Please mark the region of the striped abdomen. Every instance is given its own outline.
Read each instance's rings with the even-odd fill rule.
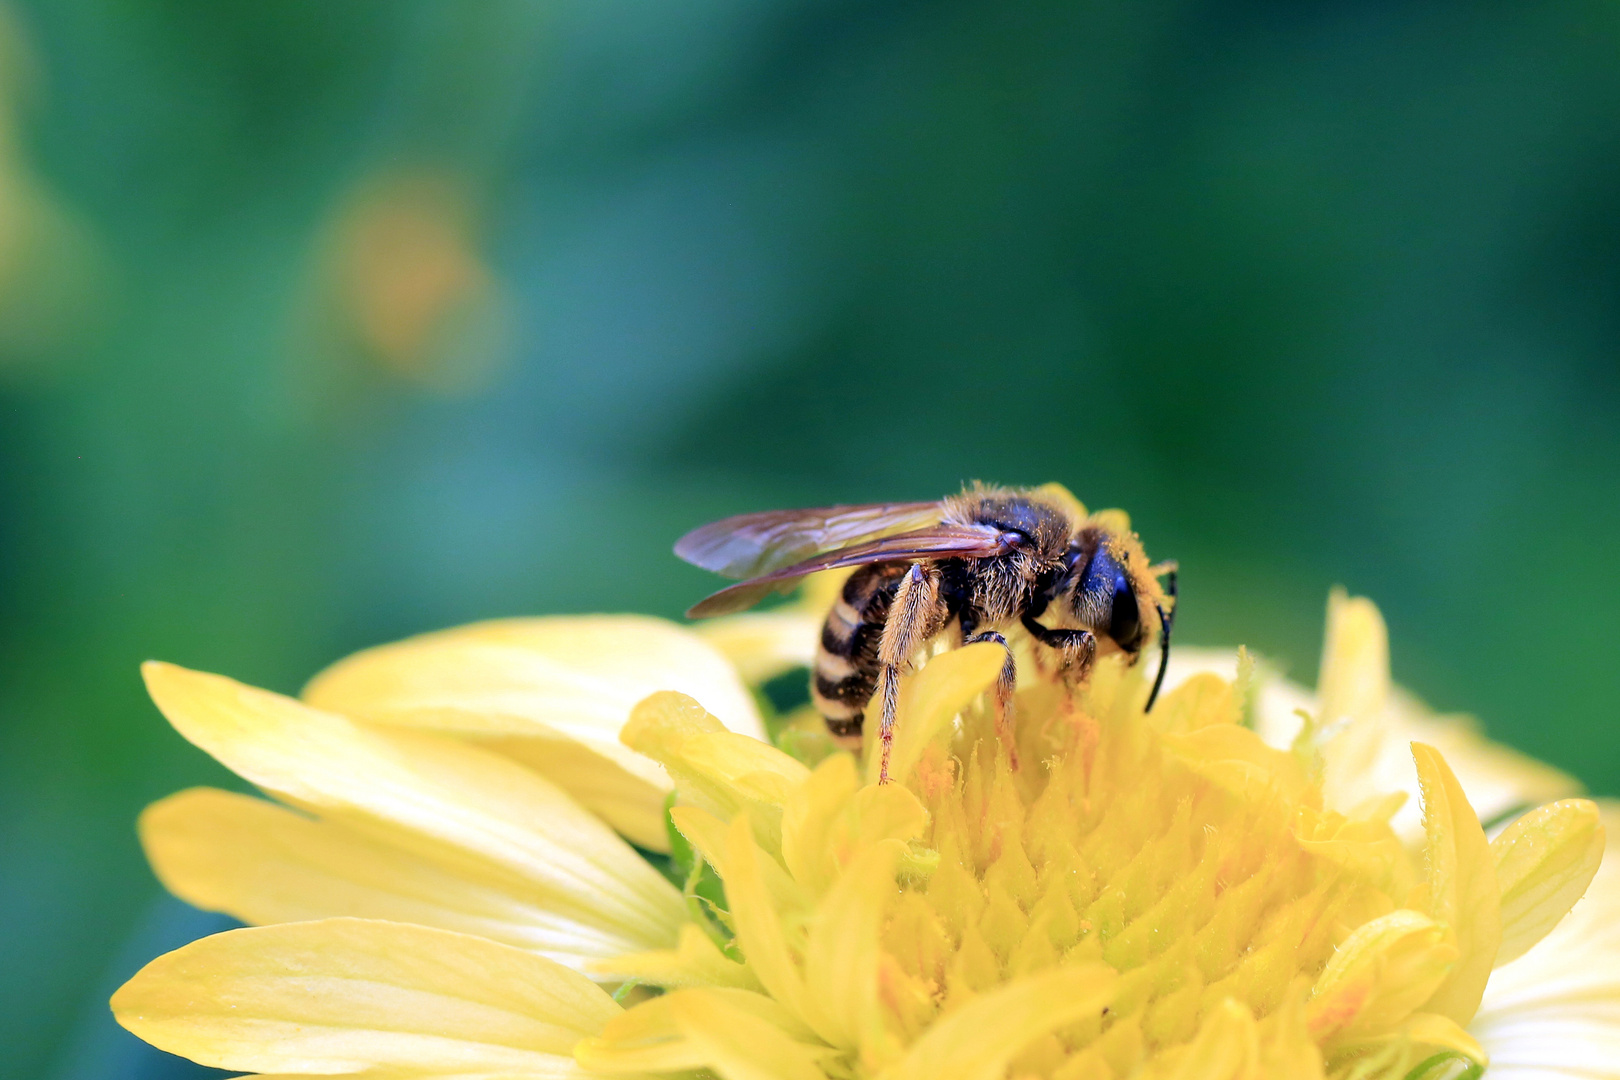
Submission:
[[[880,665],[878,653],[883,627],[901,580],[909,568],[909,563],[881,563],[861,567],[848,579],[824,622],[811,679],[811,698],[834,736],[860,736],[866,705],[875,691]]]

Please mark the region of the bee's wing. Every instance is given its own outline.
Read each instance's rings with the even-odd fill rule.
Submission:
[[[699,618],[731,613],[748,608],[773,591],[785,591],[800,578],[815,572],[874,563],[917,559],[961,557],[985,557],[1011,552],[1023,537],[986,525],[957,525],[941,523],[922,529],[867,541],[826,553],[729,587],[712,595],[689,610],[688,617]]]
[[[746,514],[717,521],[686,534],[675,544],[675,554],[689,563],[731,578],[754,578],[816,555],[888,533],[917,529],[938,521],[942,508],[937,501],[843,506]]]

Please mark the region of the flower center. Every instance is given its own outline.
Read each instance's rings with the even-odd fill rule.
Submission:
[[[1023,1052],[1009,1075],[1129,1075],[1149,1064],[1169,1064],[1184,1053],[1214,1009],[1240,1003],[1262,1024],[1303,1026],[1303,998],[1348,930],[1392,909],[1390,870],[1377,839],[1300,840],[1300,836],[1330,835],[1343,819],[1321,813],[1315,787],[1286,780],[1297,765],[1285,754],[1265,748],[1242,728],[1186,701],[1167,701],[1152,718],[1113,703],[1106,679],[1076,704],[1058,694],[1021,696],[1021,769],[1014,773],[982,715],[969,720],[953,751],[924,757],[912,786],[931,815],[925,843],[940,855],[930,879],[900,892],[881,940],[880,995],[895,1028],[908,1040],[967,1001],[1011,979],[1058,966],[1104,962],[1121,974],[1119,988],[1108,1008],[1041,1039]],[[1229,693],[1212,712],[1235,710]]]

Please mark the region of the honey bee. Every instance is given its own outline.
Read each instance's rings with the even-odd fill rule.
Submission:
[[[675,553],[690,564],[741,580],[695,605],[687,614],[694,619],[745,610],[773,591],[787,591],[809,573],[855,566],[824,622],[811,679],[812,700],[835,738],[858,743],[871,698],[880,699],[880,783],[887,783],[900,676],[924,647],[944,635],[954,645],[993,641],[1007,651],[994,696],[998,734],[1012,755],[1010,728],[1016,666],[1005,633],[1019,626],[1056,661],[1069,684],[1084,683],[1097,656],[1119,651],[1134,665],[1156,633],[1161,643],[1161,662],[1146,705],[1153,708],[1168,662],[1175,593],[1175,564],[1151,565],[1122,511],[1089,513],[1058,484],[1025,490],[973,485],[940,501],[877,504],[756,513],[727,518],[692,531],[676,542]]]

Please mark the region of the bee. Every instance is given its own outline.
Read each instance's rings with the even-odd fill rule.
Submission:
[[[993,641],[1007,652],[995,689],[996,730],[1017,764],[1009,731],[1017,668],[1005,634],[1020,626],[1072,684],[1085,682],[1097,656],[1120,652],[1134,665],[1157,634],[1162,656],[1146,707],[1153,708],[1168,664],[1175,595],[1175,563],[1150,565],[1138,539],[1119,510],[1090,514],[1058,484],[1029,489],[971,485],[960,494],[932,502],[889,503],[744,514],[700,527],[678,540],[674,553],[693,565],[741,580],[693,606],[687,614],[695,619],[740,611],[818,571],[854,567],[823,625],[811,679],[812,700],[835,738],[858,743],[872,698],[879,700],[880,783],[887,783],[900,676],[924,647],[944,635],[954,645]]]

